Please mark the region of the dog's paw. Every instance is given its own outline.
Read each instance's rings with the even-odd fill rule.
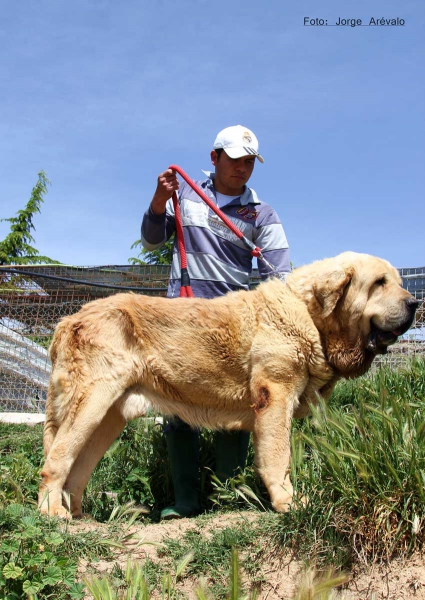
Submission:
[[[53,516],[57,516],[63,519],[68,520],[72,520],[72,514],[64,507],[63,506],[56,508],[54,511]]]
[[[278,512],[288,512],[290,509],[292,505],[292,497],[288,497],[285,501],[285,499],[281,500],[275,500],[272,504],[273,508]]]
[[[286,482],[285,487],[279,487],[278,492],[275,488],[272,500],[272,505],[274,509],[278,512],[288,512],[293,504],[293,490],[291,482]]]
[[[308,498],[305,496],[295,496],[295,498],[291,495],[287,494],[285,497],[275,500],[272,504],[274,508],[277,512],[287,512],[292,509],[295,510],[306,507],[308,504]]]
[[[48,504],[45,500],[44,502],[40,503],[38,508],[40,513],[44,515],[52,517],[57,516],[63,519],[67,520],[71,520],[72,516],[70,512],[64,507],[60,505],[58,506],[52,506],[52,504]]]
[[[76,513],[72,512],[72,519],[75,520],[80,520],[96,522],[96,520],[92,515],[88,513],[84,513],[81,511]]]

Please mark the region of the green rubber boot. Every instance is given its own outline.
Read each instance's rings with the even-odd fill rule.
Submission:
[[[216,469],[215,473],[218,479],[223,483],[228,479],[234,477],[240,471],[244,469],[246,461],[250,436],[249,432],[243,431],[218,431],[216,434]]]
[[[199,436],[198,431],[189,428],[189,426],[174,428],[172,427],[164,430],[170,460],[171,472],[174,490],[175,504],[166,508],[161,511],[161,518],[166,520],[183,518],[195,515],[201,513],[201,508],[199,496],[200,483],[199,464]]]

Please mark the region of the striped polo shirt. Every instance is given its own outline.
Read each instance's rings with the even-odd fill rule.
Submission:
[[[223,295],[227,292],[249,288],[249,280],[252,270],[252,255],[242,242],[219,218],[186,182],[182,182],[178,193],[187,255],[188,270],[195,297],[211,298]],[[282,225],[274,209],[269,205],[260,200],[254,190],[246,186],[242,196],[232,199],[219,207],[222,211],[246,237],[262,250],[265,258],[275,268],[273,273],[259,258],[258,267],[262,280],[275,273],[287,274],[290,272],[289,248]],[[171,199],[167,202],[166,211],[163,215],[155,215],[149,206],[143,218],[141,230],[142,246],[150,252],[165,243],[175,231],[175,219],[173,203]],[[169,285],[167,293],[167,297],[178,297],[180,290],[180,260],[177,241],[175,239]],[[217,204],[213,182],[214,174],[209,172],[207,180],[195,182],[212,201]]]

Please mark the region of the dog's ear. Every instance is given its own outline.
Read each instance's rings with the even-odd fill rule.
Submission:
[[[346,288],[351,281],[354,271],[354,269],[345,268],[347,269],[340,269],[329,272],[323,278],[321,277],[319,282],[316,282],[313,287],[313,292],[317,301],[322,308],[322,318],[326,318],[334,311],[337,304],[341,298]]]

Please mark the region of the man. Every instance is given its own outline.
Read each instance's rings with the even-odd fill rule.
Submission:
[[[234,290],[248,289],[252,265],[252,255],[240,240],[224,224],[187,183],[180,184],[174,171],[166,170],[158,176],[156,191],[142,221],[142,245],[149,251],[161,246],[175,231],[175,216],[171,197],[174,191],[178,191],[187,255],[188,270],[194,297],[213,298]],[[257,159],[263,163],[256,136],[247,128],[237,125],[219,131],[210,154],[215,173],[207,173],[207,178],[197,184],[235,224],[247,238],[260,248],[268,263],[274,267],[273,273],[263,261],[259,261],[258,268],[262,278],[275,274],[286,274],[290,272],[289,249],[284,230],[274,209],[260,200],[254,190],[247,187]],[[177,418],[168,422],[165,428],[175,495],[175,505],[162,510],[161,518],[166,519],[186,517],[200,512],[199,487],[199,433]],[[216,432],[216,475],[222,482],[235,475],[236,471],[244,468],[249,438],[249,432]],[[167,297],[178,297],[180,290],[180,259],[177,240],[174,245],[172,265]]]

